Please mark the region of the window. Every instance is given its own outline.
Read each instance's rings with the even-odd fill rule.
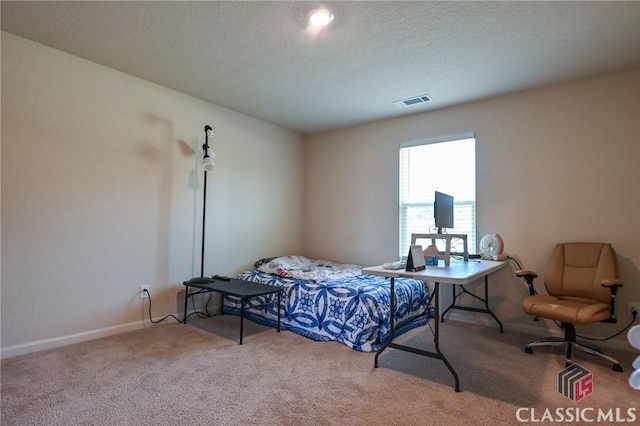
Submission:
[[[476,246],[475,217],[476,208],[475,197],[475,135],[466,135],[429,141],[424,141],[402,144],[400,148],[400,190],[399,209],[400,243],[400,257],[407,256],[412,233],[437,233],[434,218],[434,192],[439,191],[454,197],[454,228],[442,231],[451,234],[467,234],[469,252],[474,254]],[[461,240],[452,240],[452,251],[462,252],[463,248]]]

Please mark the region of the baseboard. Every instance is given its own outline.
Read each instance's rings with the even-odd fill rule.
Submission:
[[[94,330],[70,335],[47,339],[38,340],[10,346],[0,349],[0,358],[3,359],[54,348],[96,339],[106,337],[131,331],[142,328],[146,325],[142,321],[139,321],[131,323]]]
[[[28,342],[16,345],[0,348],[0,359],[4,359],[12,357],[78,343],[111,336],[147,327],[153,324],[148,319],[125,324],[93,330],[65,336]],[[182,321],[183,313],[173,314]],[[152,319],[159,322],[164,316]]]

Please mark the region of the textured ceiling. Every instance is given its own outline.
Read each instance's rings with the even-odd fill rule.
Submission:
[[[298,1],[168,2],[47,2],[1,1],[1,27],[6,31],[231,109],[306,134],[407,114],[412,114],[601,73],[640,66],[640,2],[434,2],[362,1],[324,2],[335,14],[333,25],[314,35],[306,26],[305,14],[319,3]],[[435,98],[431,103],[399,109],[393,101],[425,94]]]

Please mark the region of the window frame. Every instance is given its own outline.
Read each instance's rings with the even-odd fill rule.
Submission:
[[[409,161],[403,157],[403,150],[408,148],[473,139],[474,150],[473,155],[473,200],[462,199],[446,191],[440,191],[454,196],[454,218],[459,218],[462,214],[461,209],[465,209],[465,225],[460,225],[445,231],[445,233],[456,234],[468,234],[468,249],[470,253],[475,253],[477,241],[476,220],[477,203],[476,196],[476,161],[477,141],[475,133],[466,133],[412,141],[401,143],[398,151],[399,169],[398,181],[399,193],[398,200],[399,254],[402,259],[407,255],[412,233],[437,233],[433,217],[433,199],[416,201],[406,201],[408,188],[402,186],[409,177],[408,165],[403,165],[403,161]],[[417,230],[414,223],[413,229],[407,218],[407,209],[423,209],[422,215],[427,214],[430,225],[427,229]],[[462,239],[457,243],[454,238],[452,251],[462,252]],[[437,160],[455,163],[453,159]],[[454,220],[454,225],[458,222]]]

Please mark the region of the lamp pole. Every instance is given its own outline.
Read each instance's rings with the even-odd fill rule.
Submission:
[[[203,202],[202,225],[201,254],[201,261],[200,276],[191,279],[190,281],[196,283],[205,283],[214,281],[211,277],[205,277],[204,274],[205,244],[206,228],[206,208],[207,186],[207,172],[214,169],[214,163],[212,158],[216,154],[209,155],[209,148],[208,140],[209,136],[213,136],[213,129],[207,124],[204,129],[205,133],[205,142],[202,147],[204,152],[203,163],[204,174],[203,183]]]
[[[202,226],[202,230],[201,253],[201,260],[200,277],[204,277],[204,266],[205,244],[205,240],[206,218],[206,207],[207,185],[207,172],[205,169],[204,173],[203,196],[203,203]]]

